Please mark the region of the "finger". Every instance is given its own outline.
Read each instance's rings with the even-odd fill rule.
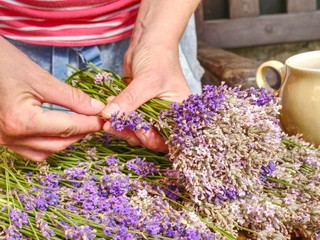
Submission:
[[[31,149],[31,148],[19,146],[8,146],[9,148],[23,157],[36,162],[42,162],[52,155],[52,153],[43,151],[39,151]]]
[[[145,147],[152,150],[157,151],[164,152],[168,152],[168,147],[165,142],[165,140],[156,130],[151,128],[151,129],[147,131],[147,132],[141,129],[141,130],[134,131],[136,135]]]
[[[130,47],[129,47],[124,56],[123,73],[124,71],[124,79],[128,80],[128,82],[126,83],[131,82],[132,76],[132,51]]]
[[[124,90],[109,103],[107,105],[102,111],[101,113],[102,117],[106,118],[107,119],[111,118],[111,115],[120,111],[121,112],[129,113],[133,111],[139,107],[141,105],[150,99],[154,97],[154,93],[151,89],[147,91],[146,92],[146,88],[139,80],[135,80],[130,83]]]
[[[38,109],[34,110],[32,114],[24,114],[24,116],[20,115],[15,121],[10,122],[10,126],[7,130],[7,135],[14,137],[39,136],[51,136],[68,137],[77,135],[86,134],[93,132],[100,131],[105,121],[95,116],[87,116],[79,114],[74,114],[63,112],[48,110],[50,111],[44,111],[40,108]]]
[[[76,135],[87,134],[92,132],[96,132],[101,130],[104,123],[104,121],[94,116],[88,116],[77,114],[70,114],[62,112],[52,111],[47,111],[42,113],[39,121],[43,124],[38,127],[38,134],[43,136],[47,133],[52,136],[68,137]],[[56,119],[53,121],[51,120]]]
[[[41,151],[46,152],[53,153],[61,151],[65,149],[69,146],[78,141],[82,138],[86,136],[87,135],[76,135],[78,136],[73,136],[65,138],[59,137],[40,137],[42,136],[36,137],[29,137],[17,139],[8,143],[9,145],[22,146],[20,147],[30,148],[36,151]]]
[[[103,130],[112,135],[114,135],[126,141],[132,146],[141,146],[142,144],[142,143],[132,130],[128,129],[123,129],[122,131],[118,131],[112,128],[111,123],[108,121],[104,124],[103,129]]]
[[[50,81],[43,81],[40,89],[37,87],[39,89],[39,93],[43,98],[43,102],[46,102],[54,104],[65,107],[75,112],[87,115],[95,115],[99,113],[103,109],[105,105],[101,102],[95,99],[91,98],[86,94],[80,90],[70,86],[69,85],[58,80],[54,78],[50,78]]]
[[[105,100],[107,100],[107,104],[111,103],[115,97],[116,96],[110,96]]]

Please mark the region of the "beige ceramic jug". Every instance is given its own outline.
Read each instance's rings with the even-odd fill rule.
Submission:
[[[280,122],[285,132],[289,134],[301,134],[304,139],[316,145],[320,145],[320,51],[312,51],[294,55],[286,60],[285,64],[274,60],[263,63],[258,69],[256,76],[257,85],[267,89],[271,89],[277,93],[281,99]],[[280,88],[275,90],[271,88],[266,79],[266,70],[270,68],[277,72],[279,77],[281,80]]]

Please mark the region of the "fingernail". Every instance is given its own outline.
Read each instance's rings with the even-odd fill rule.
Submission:
[[[96,99],[92,98],[91,99],[91,105],[93,109],[101,110],[105,107],[104,103],[103,103],[100,101]]]
[[[102,116],[106,118],[111,118],[111,115],[119,111],[120,111],[120,109],[119,105],[115,103],[110,103],[112,104],[109,104],[104,108],[102,112]]]

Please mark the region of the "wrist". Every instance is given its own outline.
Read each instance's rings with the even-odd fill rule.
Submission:
[[[188,22],[190,17],[196,8],[200,1],[201,0],[174,0],[176,1],[168,0],[142,0],[135,26],[135,28],[132,37],[132,41],[136,43],[132,45],[134,45],[143,40],[148,40],[155,44],[161,44],[169,46],[167,47],[177,48],[178,44]]]

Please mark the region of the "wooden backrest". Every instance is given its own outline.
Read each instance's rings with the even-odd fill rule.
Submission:
[[[291,42],[316,40],[320,40],[320,10],[317,9],[317,0],[286,0],[286,12],[277,14],[260,15],[260,4],[261,0],[228,0],[227,4],[229,14],[228,18],[220,19],[213,19],[205,20],[203,12],[203,4],[201,4],[196,12],[196,19],[198,39],[212,46],[222,48],[232,48]],[[213,2],[218,0],[207,0]]]

